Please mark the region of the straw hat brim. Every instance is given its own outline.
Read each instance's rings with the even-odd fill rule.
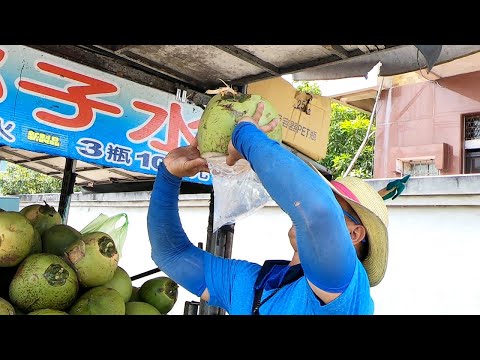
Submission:
[[[336,193],[343,197],[352,207],[359,217],[367,232],[369,249],[366,257],[362,262],[367,272],[369,278],[370,286],[373,287],[379,284],[383,278],[387,269],[388,255],[388,232],[386,227],[379,217],[368,209],[354,201],[352,201],[341,194],[337,191]]]
[[[371,205],[376,204],[376,209],[378,215],[365,206],[343,194],[327,179],[315,168],[311,166],[329,186],[333,191],[347,201],[359,217],[367,233],[369,247],[367,256],[362,262],[368,275],[370,286],[373,287],[379,284],[383,278],[387,269],[388,255],[388,233],[387,229],[388,221],[388,217],[386,207],[383,200],[376,190],[362,180],[357,178],[359,181],[355,184],[362,185],[352,189],[353,181],[347,177],[335,180],[343,184],[362,201],[362,199],[371,199]]]

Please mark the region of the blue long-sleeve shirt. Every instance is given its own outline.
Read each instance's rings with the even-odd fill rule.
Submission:
[[[232,136],[233,145],[249,163],[274,201],[289,215],[296,229],[297,245],[304,276],[281,288],[276,295],[262,305],[260,314],[373,314],[373,305],[367,273],[357,257],[341,209],[330,188],[308,165],[277,142],[270,139],[252,123],[242,122],[235,127]],[[199,297],[207,287],[210,295],[209,305],[222,307],[230,314],[250,314],[254,293],[254,284],[261,266],[244,260],[221,258],[198,248],[189,241],[181,225],[178,208],[178,198],[181,179],[169,173],[162,162],[153,189],[147,219],[149,236],[152,247],[152,258],[160,269],[183,287]],[[325,306],[315,295],[308,284],[307,278],[318,287],[328,292],[343,293],[336,299]],[[273,289],[265,290],[262,298],[266,298]]]

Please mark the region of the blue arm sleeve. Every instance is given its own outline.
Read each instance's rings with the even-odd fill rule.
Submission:
[[[147,221],[148,234],[152,249],[152,258],[161,271],[189,291],[198,296],[202,294],[206,287],[204,271],[204,261],[205,251],[193,245],[189,240],[181,225],[178,206],[178,200],[181,178],[170,174],[162,161],[159,167],[151,196],[148,210]]]
[[[249,163],[274,201],[289,215],[296,229],[298,252],[305,275],[316,286],[326,291],[333,292],[341,292],[346,289],[354,273],[357,259],[355,250],[347,229],[341,208],[328,185],[305,162],[273,140],[269,138],[253,124],[248,122],[241,122],[235,128],[232,135],[232,142],[234,146]]]

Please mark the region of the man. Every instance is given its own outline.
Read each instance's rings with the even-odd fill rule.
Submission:
[[[227,165],[234,165],[241,157],[247,160],[274,201],[289,215],[293,224],[288,233],[294,253],[290,261],[267,261],[263,266],[243,260],[221,258],[199,248],[189,241],[181,225],[178,208],[178,196],[182,177],[191,176],[209,169],[206,160],[200,157],[196,141],[187,146],[172,150],[160,165],[151,197],[147,221],[153,259],[159,268],[180,285],[213,306],[221,307],[229,314],[293,314],[297,315],[344,314],[374,314],[374,304],[370,294],[370,287],[379,284],[386,270],[388,250],[387,211],[383,199],[374,189],[361,179],[350,177],[330,182],[296,156],[265,135],[275,127],[277,119],[262,127],[257,126],[264,107],[260,102],[254,115],[240,120],[233,131],[226,160]]]

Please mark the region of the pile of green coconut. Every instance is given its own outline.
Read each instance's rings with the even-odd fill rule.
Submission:
[[[29,205],[18,211],[8,211],[0,210],[0,315],[166,315],[176,303],[178,295],[178,284],[166,276],[160,276],[147,280],[139,287],[133,286],[130,275],[118,265],[120,256],[113,238],[105,232],[95,231],[84,233],[62,222],[62,218],[55,208],[46,203]]]

